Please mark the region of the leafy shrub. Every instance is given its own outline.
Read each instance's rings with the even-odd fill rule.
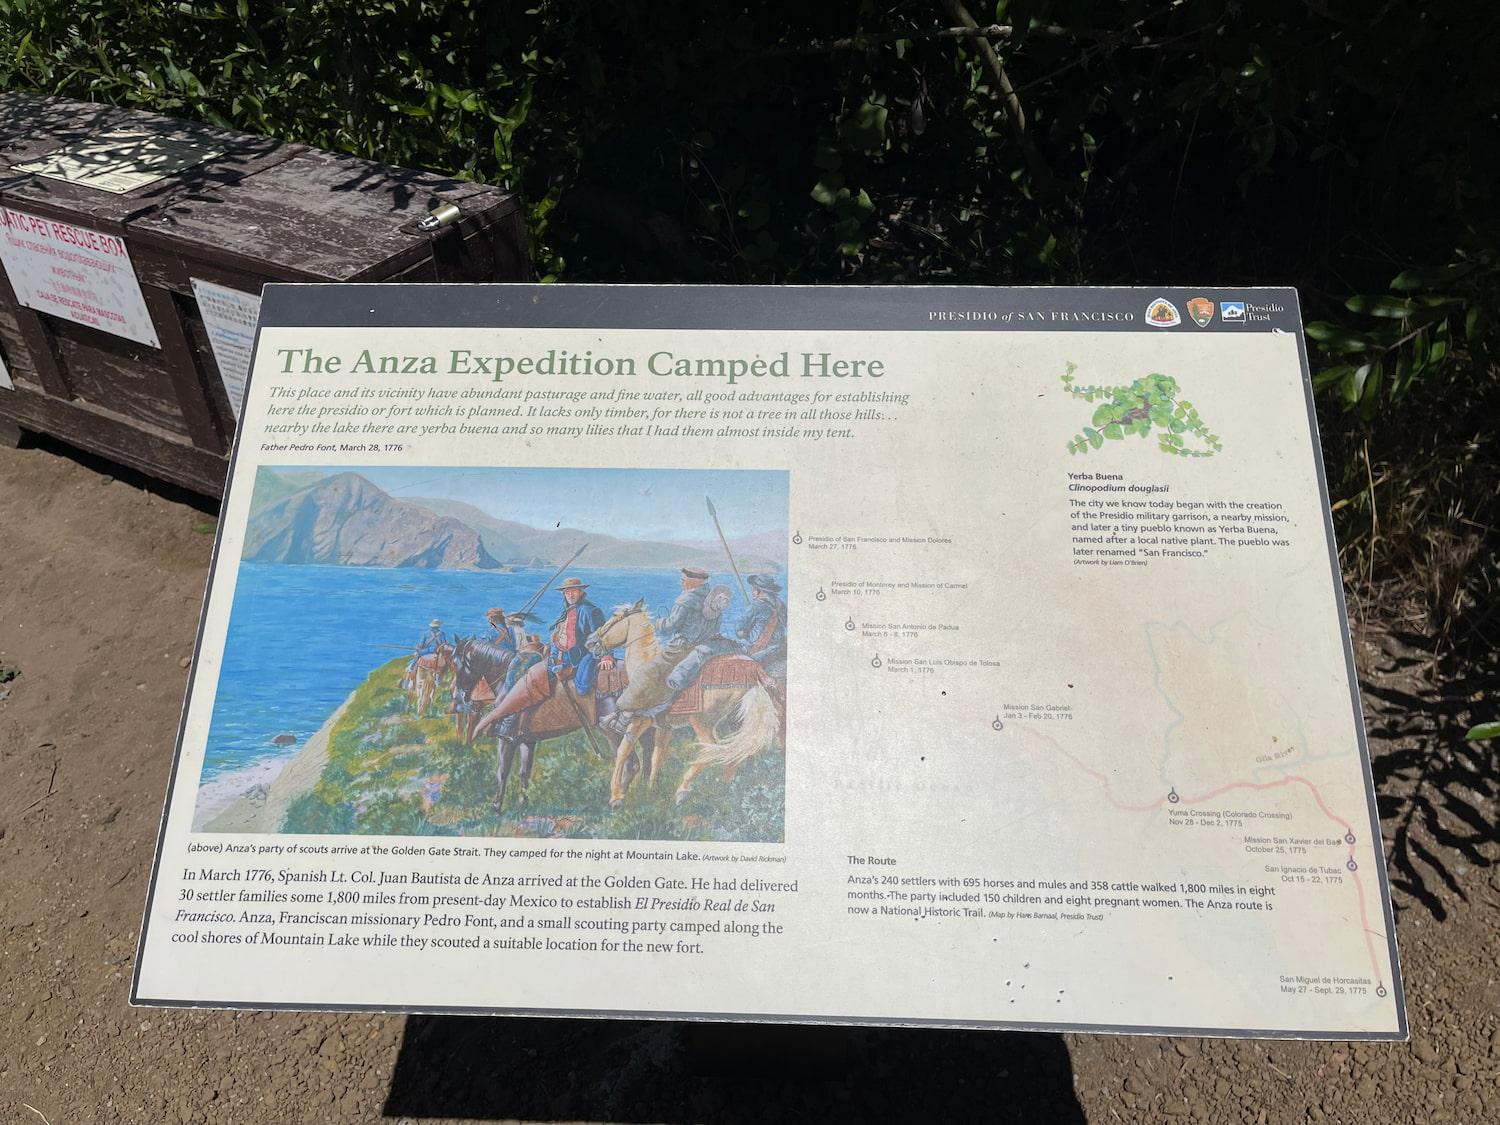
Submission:
[[[791,3],[779,0],[724,11],[676,0],[608,5],[502,4],[478,0],[198,0],[160,6],[135,0],[0,0],[0,88],[27,88],[173,113],[382,160],[517,187],[525,199],[538,275],[575,280],[770,282],[1146,282],[1299,284],[1317,342],[1331,480],[1346,499],[1378,462],[1418,458],[1413,448],[1468,448],[1467,410],[1493,406],[1496,232],[1486,209],[1500,185],[1500,149],[1474,132],[1500,110],[1490,9],[1464,0],[1373,7],[1358,0],[1191,0],[1083,5],[1064,0]],[[1417,433],[1401,401],[1427,384],[1462,401],[1462,410],[1430,410]],[[987,39],[952,33],[967,21],[999,27]],[[1340,509],[1341,531],[1357,514],[1353,502]]]
[[[26,87],[174,113],[388,161],[513,185],[524,191],[542,272],[581,279],[962,280],[1244,276],[1289,280],[1346,276],[1373,250],[1408,261],[1458,241],[1459,211],[1494,186],[1494,147],[1468,144],[1470,123],[1492,114],[1497,96],[1483,62],[1483,6],[1440,0],[1419,13],[1340,0],[1313,8],[1293,0],[1210,0],[1082,6],[1058,0],[1008,0],[961,10],[1009,29],[988,57],[979,39],[941,34],[961,17],[955,3],[766,3],[727,13],[676,0],[597,6],[492,4],[481,0],[202,0],[157,6],[134,0],[0,0],[0,87]]]

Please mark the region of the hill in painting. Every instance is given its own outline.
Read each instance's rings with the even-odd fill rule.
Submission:
[[[466,502],[433,498],[397,499],[355,471],[332,473],[317,470],[263,469],[257,476],[243,557],[250,561],[334,565],[476,569],[556,566],[587,543],[589,567],[620,569],[675,569],[692,565],[713,571],[724,570],[725,555],[718,545],[627,539],[571,527],[540,528],[495,517]],[[772,552],[755,550],[760,541],[736,541],[736,560],[742,573],[777,572],[785,565]]]

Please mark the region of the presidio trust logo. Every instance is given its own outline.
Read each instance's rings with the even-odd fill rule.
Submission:
[[[1286,312],[1286,307],[1276,302],[1239,301],[1222,301],[1219,306],[1222,321],[1227,324],[1233,324],[1270,323],[1274,315]]]

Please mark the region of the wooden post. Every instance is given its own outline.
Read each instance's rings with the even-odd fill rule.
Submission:
[[[218,453],[226,452],[226,444],[216,425],[209,398],[205,394],[207,373],[186,336],[173,294],[164,289],[144,288],[143,292],[166,359],[177,401],[193,444],[199,448]]]
[[[46,330],[40,316],[34,310],[20,306],[7,276],[0,268],[0,304],[11,310],[38,380],[48,395],[65,400],[71,399],[73,395],[64,375],[54,340]]]

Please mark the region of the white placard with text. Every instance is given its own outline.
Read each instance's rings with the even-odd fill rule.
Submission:
[[[261,304],[259,296],[219,285],[192,277],[191,282],[220,376],[236,419],[240,417]]]
[[[41,312],[155,347],[161,346],[124,241],[120,237],[9,207],[0,207],[0,259],[20,304]]]

